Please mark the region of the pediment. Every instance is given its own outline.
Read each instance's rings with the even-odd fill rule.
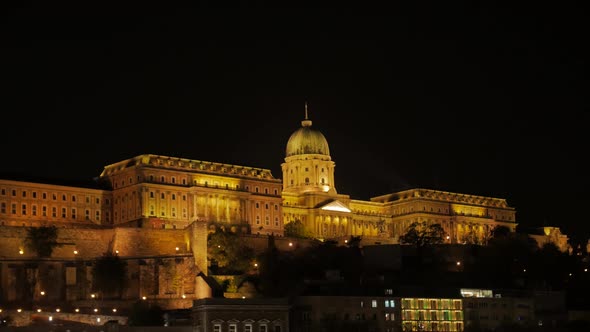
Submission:
[[[345,212],[350,213],[351,211],[345,204],[337,200],[335,200],[330,202],[319,207],[322,210],[332,211]]]

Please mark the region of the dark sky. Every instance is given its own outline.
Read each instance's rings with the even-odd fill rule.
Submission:
[[[392,8],[329,7],[265,8],[256,1],[238,8],[215,8],[201,4],[192,8],[176,8],[161,2],[157,8],[61,7],[28,4],[3,10],[0,19],[2,32],[0,86],[2,93],[2,172],[20,172],[65,179],[90,179],[100,174],[105,165],[146,153],[267,168],[279,179],[288,136],[300,126],[306,101],[313,126],[326,136],[336,168],[337,192],[361,199],[416,187],[504,198],[517,210],[517,222],[532,226],[558,226],[570,236],[590,234],[589,205],[588,145],[587,132],[589,125],[588,90],[587,9],[566,3],[507,6],[494,2],[422,6],[399,5]]]

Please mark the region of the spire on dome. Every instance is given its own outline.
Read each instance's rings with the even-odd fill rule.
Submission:
[[[301,123],[303,127],[308,127],[312,125],[312,121],[308,119],[308,106],[306,101],[305,103],[305,118]]]

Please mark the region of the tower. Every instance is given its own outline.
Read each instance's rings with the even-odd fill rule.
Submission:
[[[285,162],[281,164],[283,177],[283,193],[301,194],[308,192],[336,194],[334,182],[334,170],[335,164],[331,159],[327,140],[321,132],[312,128],[312,122],[308,117],[307,102],[305,105],[305,118],[301,122],[301,127],[292,134],[287,142]]]

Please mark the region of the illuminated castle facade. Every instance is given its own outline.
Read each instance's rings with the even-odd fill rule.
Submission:
[[[250,167],[156,155],[141,155],[106,166],[98,178],[97,186],[92,188],[10,180],[0,180],[0,225],[23,226],[58,225],[76,227],[134,227],[164,229],[183,229],[194,222],[216,223],[258,234],[284,235],[284,226],[290,222],[301,221],[308,233],[319,239],[341,239],[356,236],[382,243],[396,243],[412,222],[438,223],[444,227],[448,243],[484,243],[493,228],[499,224],[515,230],[515,209],[509,206],[505,199],[479,196],[418,188],[374,197],[369,200],[357,200],[337,192],[334,173],[335,163],[331,157],[327,140],[321,132],[313,128],[306,109],[305,119],[287,141],[285,158],[282,164],[282,180],[274,177],[268,169]]]

